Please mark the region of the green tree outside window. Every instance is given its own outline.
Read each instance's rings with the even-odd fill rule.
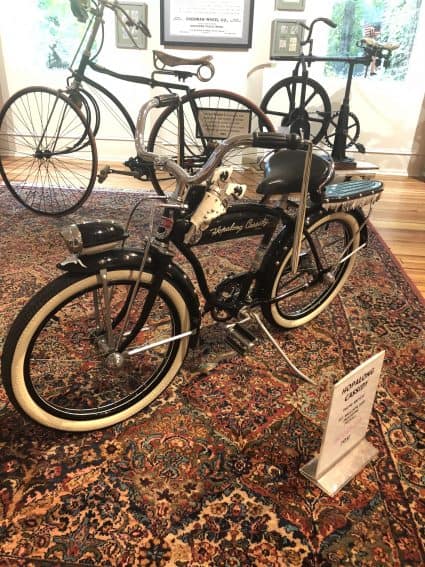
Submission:
[[[38,0],[38,7],[43,15],[42,23],[43,39],[42,49],[46,56],[46,66],[51,69],[55,69],[68,68],[71,62],[72,57],[82,34],[82,24],[77,21],[73,16],[70,7],[69,0]]]
[[[390,66],[384,71],[382,76],[400,80],[404,79],[408,69],[410,56],[416,32],[422,0],[336,0],[334,4],[331,17],[338,26],[330,33],[328,47],[328,55],[345,56],[354,56],[361,55],[361,50],[358,46],[358,42],[367,34],[381,42],[398,43],[400,47],[392,53]],[[348,67],[342,63],[328,63],[325,69],[326,75],[345,75]],[[355,75],[363,75],[365,71],[364,66],[356,66]]]

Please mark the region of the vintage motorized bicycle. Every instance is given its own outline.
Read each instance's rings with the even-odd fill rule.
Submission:
[[[137,123],[136,143],[139,157],[170,173],[176,180],[176,188],[172,196],[154,195],[152,200],[161,211],[159,223],[155,223],[152,215],[143,245],[136,247],[125,246],[130,226],[102,220],[70,225],[62,234],[72,255],[57,266],[64,273],[37,293],[20,312],[10,329],[4,347],[2,362],[3,383],[13,405],[32,419],[46,426],[62,430],[85,431],[111,426],[135,414],[161,394],[177,374],[189,349],[197,344],[202,317],[206,313],[225,327],[229,344],[242,355],[258,338],[251,328],[254,324],[284,353],[263,322],[263,318],[278,328],[289,329],[308,323],[326,308],[338,293],[352,270],[356,254],[367,242],[367,214],[360,207],[372,205],[380,196],[382,183],[374,180],[329,184],[333,175],[333,161],[313,152],[312,143],[296,136],[260,132],[235,136],[220,143],[202,168],[192,176],[172,159],[146,150],[145,133],[146,118],[153,108],[178,106],[178,96],[164,95],[151,99],[141,108]],[[247,239],[247,253],[254,236],[259,242],[249,270],[227,276],[211,290],[197,254],[198,247],[236,239]],[[261,202],[243,201],[245,186],[231,181],[231,168],[220,165],[226,153],[244,147],[273,150],[265,163],[265,177],[256,190]],[[173,255],[176,248],[190,264],[197,279],[198,292]],[[201,311],[200,293],[205,301]]]

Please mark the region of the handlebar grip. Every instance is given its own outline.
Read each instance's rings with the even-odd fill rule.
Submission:
[[[70,0],[70,5],[72,13],[79,22],[84,23],[88,20],[88,13],[89,3],[85,0]]]
[[[160,108],[170,106],[177,106],[179,102],[179,97],[178,95],[174,93],[169,93],[171,94],[165,94],[154,97],[157,101],[157,105],[156,106]]]
[[[151,33],[149,29],[145,23],[141,20],[139,20],[135,25],[137,29],[138,29],[148,38],[152,38]]]
[[[255,132],[253,135],[253,147],[276,149],[300,149],[304,148],[304,143],[297,134],[281,134],[273,132]]]
[[[337,24],[333,21],[327,18],[323,18],[322,21],[332,28],[336,28],[337,26]]]

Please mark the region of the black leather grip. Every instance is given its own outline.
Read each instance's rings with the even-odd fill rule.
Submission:
[[[293,134],[281,134],[274,132],[255,132],[253,135],[253,147],[276,149],[300,149],[304,147],[304,144],[299,135]]]
[[[336,28],[337,26],[337,24],[333,21],[327,18],[323,18],[322,21],[332,28]]]
[[[179,101],[179,98],[177,94],[171,93],[172,94],[167,94],[159,95],[155,97],[158,102],[158,107],[174,106],[178,106],[177,105]]]

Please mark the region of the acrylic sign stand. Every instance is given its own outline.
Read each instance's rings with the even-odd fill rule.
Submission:
[[[369,359],[340,380],[334,386],[325,429],[323,436],[319,455],[299,469],[301,473],[316,484],[330,496],[334,495],[366,466],[366,464],[376,457],[378,453],[377,449],[365,439],[385,354],[383,350]]]

